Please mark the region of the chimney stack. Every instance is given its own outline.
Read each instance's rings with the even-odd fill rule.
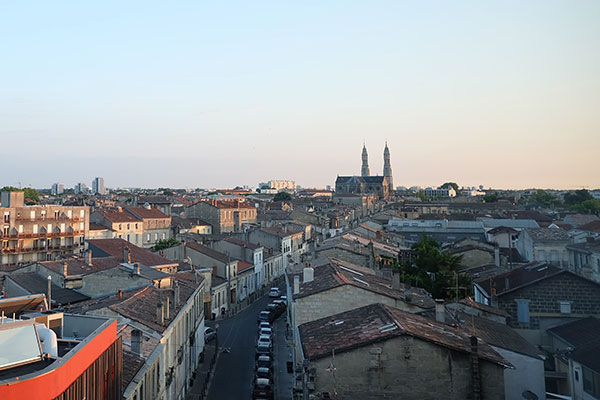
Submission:
[[[505,288],[503,289],[508,290],[510,289],[510,281],[508,277],[505,277]]]
[[[500,266],[500,249],[498,245],[496,245],[494,249],[494,259],[495,267],[499,268]]]
[[[303,282],[305,283],[312,282],[314,279],[314,270],[311,265],[312,264],[305,264],[305,268],[303,270]]]
[[[47,285],[48,303],[48,310],[51,310],[52,306],[51,308],[51,279],[52,279],[50,275],[48,275],[47,280]]]
[[[473,400],[481,400],[481,381],[479,361],[478,352],[478,339],[474,336],[470,336],[471,352],[471,368],[472,376]]]
[[[92,266],[92,254],[91,250],[89,250],[85,252],[85,262],[88,266]]]
[[[135,354],[139,356],[141,354],[142,336],[142,332],[137,329],[133,329],[131,333],[131,351]]]
[[[445,323],[445,308],[444,304],[443,299],[436,299],[435,302],[435,309],[436,321],[443,323]]]
[[[174,285],[174,306],[177,307],[179,306],[180,300],[180,290],[179,283],[176,281]]]
[[[141,276],[141,267],[139,262],[135,264],[135,271],[136,275]]]
[[[167,296],[166,299],[165,316],[165,317],[167,320],[170,319],[170,310],[171,306],[170,301],[170,296]]]
[[[63,276],[66,278],[68,275],[68,266],[67,261],[64,261],[63,264]]]
[[[392,272],[392,289],[397,290],[401,290],[400,273],[401,272],[397,269],[393,269]]]
[[[298,294],[300,289],[300,277],[299,275],[295,275],[294,278],[294,290],[293,294]]]
[[[122,291],[120,288],[118,291],[118,298],[121,299],[122,299]]]
[[[131,258],[130,251],[128,247],[129,246],[125,246],[123,252],[124,250],[124,254],[123,261],[125,263],[131,263]]]
[[[156,307],[157,317],[157,323],[161,326],[165,325],[164,324],[164,305],[161,300],[161,302],[157,303],[157,309]]]

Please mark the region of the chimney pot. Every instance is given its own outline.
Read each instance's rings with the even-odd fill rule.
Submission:
[[[139,356],[141,354],[142,336],[142,332],[137,329],[133,329],[131,333],[131,349],[133,353]]]
[[[121,299],[122,297],[122,291],[120,288],[118,291],[118,298]]]
[[[170,319],[170,310],[171,306],[170,302],[170,298],[168,295],[166,298],[165,316],[165,317],[167,320]]]
[[[303,282],[305,283],[312,282],[314,279],[314,269],[310,267],[310,264],[307,264],[303,271]]]
[[[444,303],[442,299],[436,299],[435,302],[435,307],[436,321],[443,323],[445,323],[445,308]]]
[[[156,308],[157,316],[157,323],[162,326],[163,324],[164,326],[164,304],[161,300],[161,302],[157,303],[157,310]]]
[[[63,276],[66,277],[68,276],[68,265],[66,261],[64,261],[63,264]]]

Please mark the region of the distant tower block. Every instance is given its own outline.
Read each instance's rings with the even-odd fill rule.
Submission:
[[[392,168],[391,169],[390,154],[389,149],[387,145],[387,140],[385,144],[384,155],[384,164],[383,173],[384,177],[388,184],[389,190],[392,191],[394,187],[393,185]]]
[[[367,150],[365,145],[363,145],[362,156],[362,161],[361,176],[366,177],[370,176],[370,173],[368,163],[368,157]]]

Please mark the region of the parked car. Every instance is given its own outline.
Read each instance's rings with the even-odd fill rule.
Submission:
[[[265,345],[270,347],[268,348],[272,348],[272,342],[270,336],[264,335],[260,335],[258,339],[258,340],[257,346]]]
[[[271,298],[279,298],[281,294],[279,288],[275,287],[274,287],[270,289],[269,296]]]
[[[287,302],[287,297],[286,295],[282,295],[281,297],[280,295],[280,300],[282,300],[285,304],[287,307],[288,301]]]
[[[274,397],[271,381],[269,379],[261,378],[257,378],[255,381],[253,391],[253,399],[273,399]]]
[[[205,343],[206,343],[214,339],[216,339],[217,335],[217,331],[210,327],[205,327],[204,330],[204,339]]]
[[[273,301],[273,303],[281,307],[285,310],[286,306],[287,308],[287,302],[280,298]]]
[[[259,327],[258,328],[259,330],[265,328],[271,329],[271,324],[268,322],[264,321],[259,323]]]
[[[272,334],[273,332],[271,328],[260,328],[259,331],[259,336],[264,335],[269,336],[267,337],[272,337]]]
[[[271,347],[268,345],[260,344],[262,345],[257,345],[256,350],[256,356],[257,358],[261,356],[261,355],[265,355],[270,356],[271,354]]]
[[[256,366],[258,368],[271,368],[271,357],[268,355],[261,355],[257,357]]]
[[[273,322],[274,318],[271,312],[267,311],[261,311],[258,317],[258,321],[259,323],[263,322],[267,322],[269,323]]]
[[[256,375],[255,373],[256,378],[272,379],[272,372],[270,368],[266,367],[258,367],[256,370]]]

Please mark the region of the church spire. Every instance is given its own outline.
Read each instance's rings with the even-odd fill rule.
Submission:
[[[387,181],[390,192],[394,190],[393,187],[393,181],[392,172],[389,149],[387,144],[387,140],[386,140],[384,152],[384,163],[383,174],[386,181]]]
[[[366,176],[370,176],[370,173],[368,163],[368,156],[366,146],[363,142],[362,159],[362,161],[361,176],[366,177]]]

